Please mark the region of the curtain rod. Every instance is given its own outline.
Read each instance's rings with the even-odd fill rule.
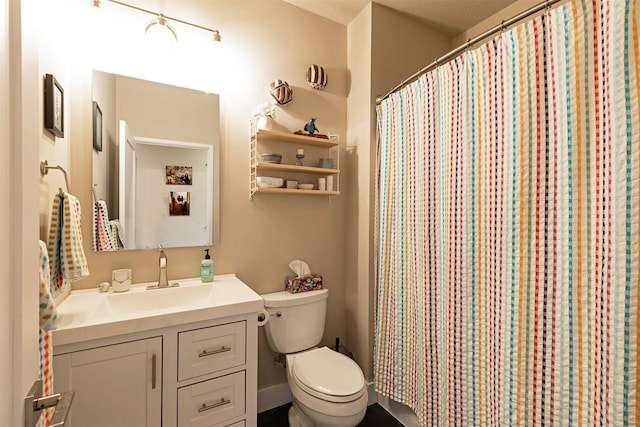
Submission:
[[[486,38],[504,30],[512,25],[529,17],[563,0],[547,0],[534,6],[509,19],[503,21],[499,24],[479,35],[470,39],[464,44],[452,50],[404,80],[385,95],[376,97],[376,104],[380,104],[385,99],[397,91],[403,88],[424,74],[453,59],[476,43]]]

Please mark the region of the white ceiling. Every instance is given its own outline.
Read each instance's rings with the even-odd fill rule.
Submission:
[[[384,0],[378,0],[374,2],[412,16],[418,20],[450,37],[456,36],[516,1],[515,0]],[[311,12],[342,24],[347,25],[371,0],[283,0],[289,3]]]

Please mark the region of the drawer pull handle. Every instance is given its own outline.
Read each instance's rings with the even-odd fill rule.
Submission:
[[[201,407],[199,408],[198,409],[198,413],[204,412],[208,410],[216,408],[231,403],[231,400],[225,400],[223,397],[219,402],[211,404],[212,405],[207,405],[203,403]]]
[[[200,353],[199,353],[198,357],[204,357],[221,353],[231,351],[231,347],[227,347],[223,346],[219,349],[213,350],[208,351],[204,350]]]

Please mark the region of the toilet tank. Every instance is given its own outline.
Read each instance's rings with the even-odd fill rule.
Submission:
[[[319,344],[323,336],[325,326],[326,306],[328,295],[328,289],[322,289],[292,294],[285,291],[262,295],[265,308],[269,315],[269,319],[265,326],[266,335],[269,346],[273,351],[284,354],[293,353],[311,348]]]

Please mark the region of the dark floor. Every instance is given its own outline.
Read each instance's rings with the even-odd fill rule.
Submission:
[[[373,404],[367,408],[367,411],[364,420],[357,426],[362,427],[402,427],[403,425],[378,404]],[[258,414],[257,427],[288,427],[288,411],[291,404],[287,404]]]

